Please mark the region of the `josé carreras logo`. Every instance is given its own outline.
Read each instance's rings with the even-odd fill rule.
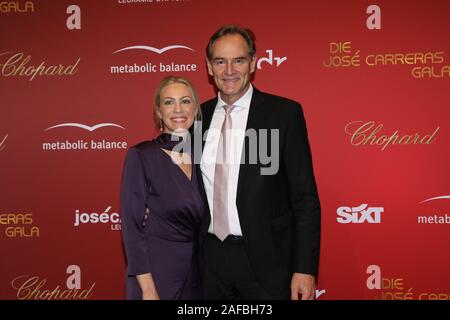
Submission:
[[[195,50],[188,46],[180,44],[171,44],[160,48],[148,45],[136,45],[124,47],[117,50],[112,53],[113,55],[117,56],[117,59],[125,59],[130,62],[123,64],[110,65],[110,74],[125,74],[148,73],[190,72],[196,72],[198,68],[197,64],[190,61]],[[145,53],[142,58],[137,57],[137,52]]]
[[[40,231],[39,227],[34,220],[33,214],[29,212],[24,212],[14,213],[8,212],[6,213],[0,212],[0,226],[5,226],[5,236],[9,238],[31,238],[40,237]]]
[[[115,212],[111,210],[112,206],[108,206],[106,209],[101,212],[87,212],[77,209],[75,211],[75,216],[74,227],[78,227],[84,224],[109,224],[111,230],[121,230],[121,221],[119,213]]]
[[[34,2],[32,1],[0,1],[0,13],[23,13],[34,12],[35,8],[34,7]]]
[[[342,224],[353,223],[366,223],[377,224],[381,223],[381,215],[384,211],[384,207],[369,207],[368,204],[362,204],[357,207],[352,207],[342,206],[337,209],[337,221]]]

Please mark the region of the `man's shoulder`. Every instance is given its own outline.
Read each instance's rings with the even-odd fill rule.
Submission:
[[[296,117],[299,112],[303,113],[301,104],[297,101],[289,98],[257,90],[253,93],[255,94],[255,99],[260,102],[260,104],[269,108],[273,111],[273,107],[276,107],[277,113],[282,114],[286,116],[292,116]]]
[[[254,94],[256,95],[255,97],[259,95],[265,101],[270,102],[274,102],[285,105],[295,105],[298,107],[301,103],[297,101],[290,98],[269,93],[257,90],[255,90]]]
[[[217,103],[217,99],[218,101],[217,97],[215,97],[213,98],[208,100],[202,103],[201,102],[201,107],[204,108],[215,108],[215,107]]]
[[[252,99],[252,103],[254,102],[257,104],[261,103],[268,106],[272,106],[277,105],[284,106],[288,109],[296,109],[301,108],[300,102],[289,98],[269,93],[261,91],[255,88],[254,89]],[[207,111],[213,111],[217,104],[217,97],[208,100],[202,103],[201,106],[202,110]]]

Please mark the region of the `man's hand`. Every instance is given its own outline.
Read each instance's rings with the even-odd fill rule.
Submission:
[[[291,300],[299,300],[299,295],[301,296],[301,300],[314,300],[316,286],[315,282],[315,278],[313,275],[300,273],[294,273],[292,277],[291,284]]]

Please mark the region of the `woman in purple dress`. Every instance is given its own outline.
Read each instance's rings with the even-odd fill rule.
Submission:
[[[202,199],[198,190],[196,171],[193,167],[189,130],[200,111],[198,99],[192,84],[187,79],[171,76],[162,80],[155,96],[155,118],[159,124],[162,133],[154,140],[140,143],[129,149],[125,161],[122,178],[121,195],[122,236],[127,260],[126,291],[126,299],[198,299],[202,297],[198,260],[198,234],[204,210]]]

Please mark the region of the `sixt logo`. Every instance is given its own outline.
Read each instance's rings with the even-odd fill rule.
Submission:
[[[337,221],[344,224],[349,223],[365,223],[365,222],[373,224],[375,223],[377,224],[381,223],[381,215],[384,211],[384,207],[370,207],[366,204],[362,204],[357,207],[350,207],[342,206],[337,209]]]

